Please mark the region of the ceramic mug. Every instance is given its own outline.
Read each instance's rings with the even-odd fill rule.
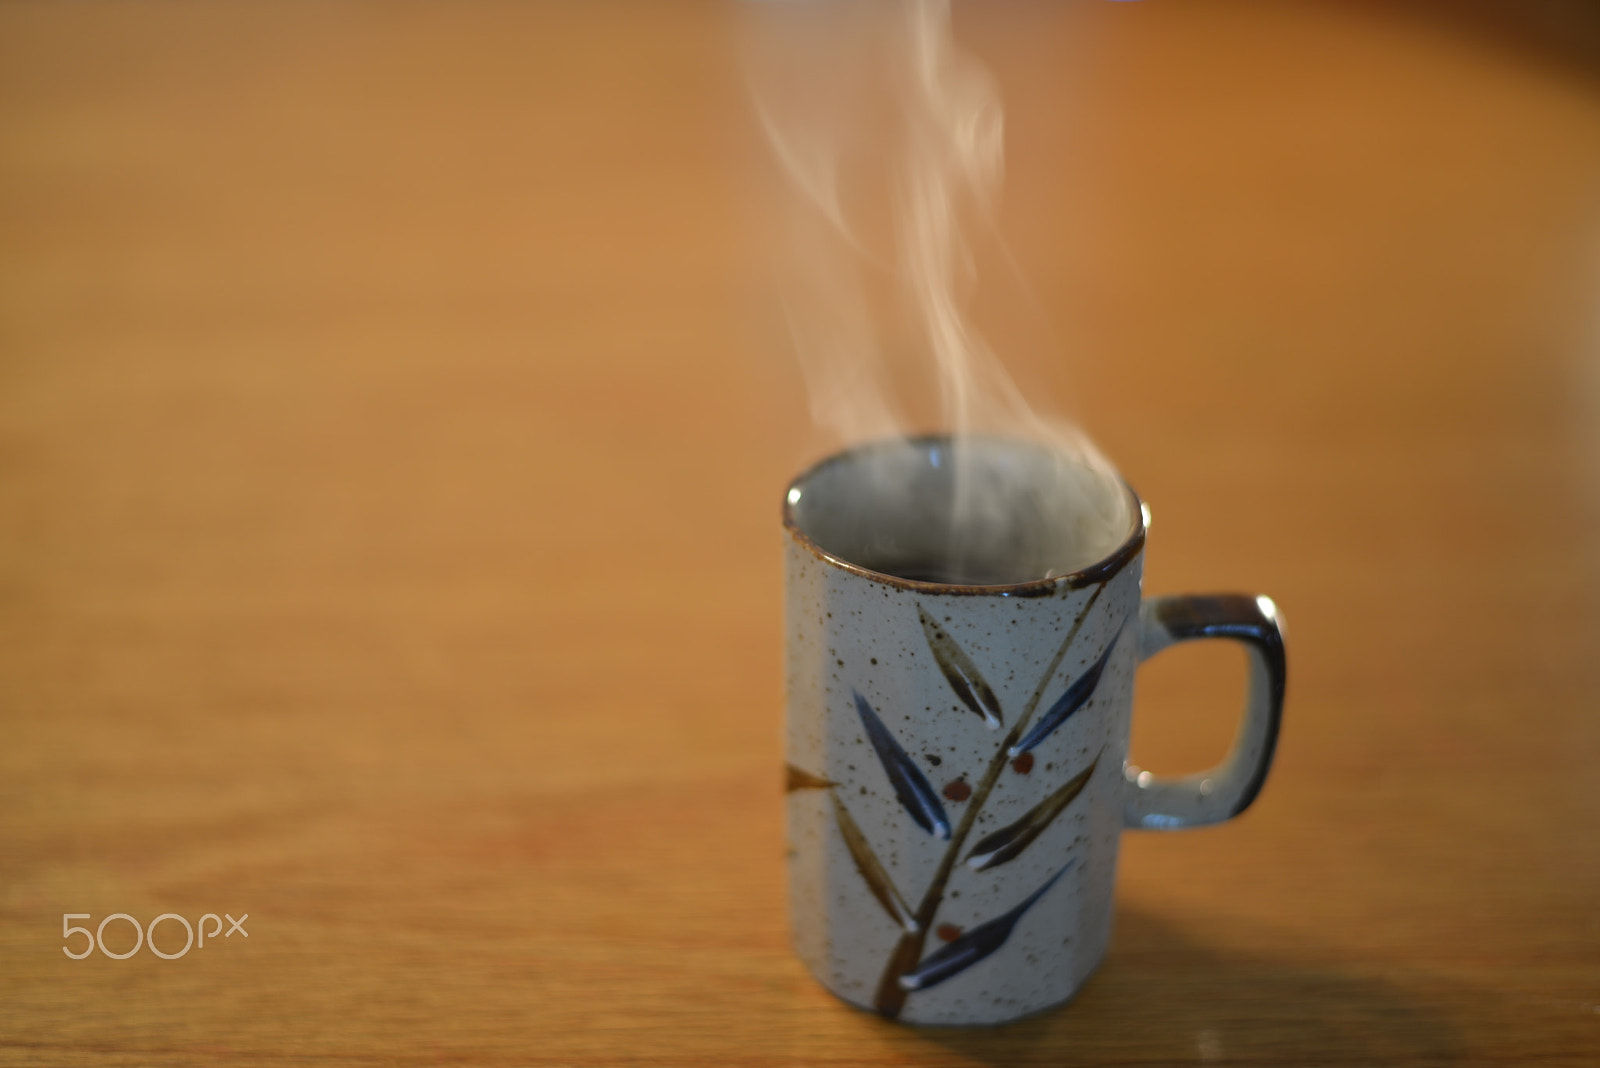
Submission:
[[[1285,691],[1285,650],[1276,611],[1268,598],[1242,595],[1156,597],[1140,601],[1147,513],[1129,487],[1040,446],[992,438],[925,437],[869,445],[828,458],[792,482],[785,501],[787,650],[787,807],[792,925],[797,954],[824,986],[851,1004],[912,1023],[994,1025],[1069,1000],[1102,959],[1109,941],[1118,844],[1124,828],[1177,829],[1228,820],[1254,800],[1272,761]],[[1177,780],[1152,777],[1126,763],[1135,667],[1175,642],[1211,636],[1239,640],[1250,654],[1247,701],[1230,753],[1218,768]],[[961,493],[957,467],[973,486],[1022,488],[1020,498],[990,507],[957,566],[950,546],[962,532],[950,509]],[[1087,546],[1097,554],[1091,564],[1068,563]]]

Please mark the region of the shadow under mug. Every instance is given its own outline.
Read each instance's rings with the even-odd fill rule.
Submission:
[[[1118,843],[1124,828],[1176,829],[1220,822],[1241,813],[1259,792],[1273,757],[1285,692],[1286,660],[1278,613],[1269,598],[1239,594],[1140,598],[1147,513],[1127,485],[1039,445],[997,438],[933,436],[875,443],[834,455],[795,479],[786,496],[787,767],[790,905],[796,953],[823,985],[850,1004],[911,1023],[977,1025],[1003,1023],[1070,999],[1102,959],[1109,941]],[[1126,764],[1135,668],[1176,641],[1225,637],[1245,644],[1250,666],[1246,704],[1228,757],[1216,768],[1180,779],[1156,778]],[[982,488],[971,519],[951,519],[973,487]],[[1097,554],[1086,566],[1070,561],[1087,547]]]

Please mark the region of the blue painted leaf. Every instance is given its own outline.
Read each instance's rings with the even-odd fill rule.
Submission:
[[[941,804],[925,777],[894,738],[867,700],[857,692],[853,691],[856,708],[872,745],[888,777],[897,797],[916,823],[926,831],[943,839],[950,838],[950,824]]]
[[[969,854],[966,863],[975,870],[981,871],[998,865],[1016,857],[1041,834],[1062,811],[1080,794],[1097,767],[1098,755],[1095,762],[1033,808],[1017,821],[986,836],[975,845]]]
[[[954,976],[989,956],[1003,945],[1024,913],[1050,889],[1058,879],[1077,863],[1074,857],[1029,897],[1003,915],[971,929],[931,955],[914,970],[900,977],[899,984],[906,992],[926,989]]]
[[[927,642],[936,662],[958,699],[974,713],[982,717],[989,729],[998,729],[1002,724],[1001,708],[995,693],[970,658],[940,625],[919,605],[918,612]]]
[[[1091,698],[1099,682],[1110,655],[1115,648],[1121,633],[1121,628],[1113,637],[1100,657],[1087,671],[1069,686],[1063,694],[1017,744],[1009,749],[1008,754],[1014,758],[1036,746],[1055,730]]]

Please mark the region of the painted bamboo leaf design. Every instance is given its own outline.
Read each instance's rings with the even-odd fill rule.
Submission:
[[[838,783],[799,768],[791,764],[785,764],[785,793],[799,790],[832,788]]]
[[[986,870],[1013,859],[1029,846],[1082,791],[1097,767],[1099,755],[1091,765],[1034,807],[1017,821],[986,836],[974,846],[966,861],[967,865],[977,871]]]
[[[1053,732],[1093,696],[1110,656],[1116,645],[1121,633],[1120,629],[1113,637],[1100,657],[1087,671],[1070,685],[1062,695],[1016,745],[1012,746],[1007,753],[1014,758],[1035,747]]]
[[[853,691],[856,708],[871,743],[899,800],[917,824],[929,833],[943,839],[950,838],[950,823],[938,798],[922,773],[889,731],[870,704],[860,693]]]
[[[973,928],[932,954],[915,969],[899,978],[899,984],[904,990],[913,992],[929,988],[964,971],[998,950],[1005,943],[1020,918],[1077,862],[1075,857],[1017,906],[1001,916]]]
[[[1049,662],[1017,724],[999,746],[985,774],[971,794],[972,803],[953,834],[944,820],[942,837],[949,840],[935,874],[914,913],[920,929],[901,934],[880,976],[873,1002],[876,1011],[888,1018],[898,1017],[909,994],[941,982],[965,970],[1001,948],[1020,919],[1077,860],[1072,859],[1034,893],[1006,914],[959,935],[923,961],[922,956],[930,928],[942,903],[951,869],[955,864],[977,816],[1006,765],[1006,756],[1016,759],[1055,729],[1092,695],[1110,653],[1109,646],[1088,673],[1047,714],[1048,725],[1033,732],[1013,749],[1010,743],[1020,735],[1056,671],[1107,585],[1100,583],[1082,607]],[[985,839],[986,851],[970,853],[986,866],[1003,862],[998,855],[1008,844],[1012,849],[1005,860],[1024,849],[1050,821],[1038,818],[1039,830],[1029,830],[1027,818],[998,843]],[[911,765],[861,696],[856,694],[857,707],[876,747],[879,732],[906,767]],[[934,632],[944,633],[919,606],[925,632],[938,660],[940,654]],[[939,663],[952,687],[960,691],[954,680],[970,678],[960,669],[947,669],[942,658]],[[1072,783],[1051,797],[1060,799],[1061,809],[1071,802]],[[892,780],[896,778],[882,747],[878,749]],[[915,817],[919,811],[901,793],[901,798]],[[926,782],[918,771],[914,778],[926,788]],[[1094,769],[1082,775],[1085,784]],[[999,719],[998,701],[992,712]],[[1043,816],[1038,805],[1033,816]],[[974,667],[969,677],[979,678]],[[1121,631],[1109,643],[1114,646]]]
[[[904,934],[900,937],[880,979],[873,1001],[875,1011],[888,1018],[897,1017],[904,1005],[909,992],[899,984],[899,978],[915,969],[921,957],[926,938],[925,932]]]
[[[999,702],[993,690],[966,653],[932,617],[919,605],[918,612],[928,645],[942,673],[960,701],[974,713],[980,716],[990,729],[999,729],[1003,721]]]
[[[836,820],[843,838],[854,862],[872,894],[890,916],[908,932],[915,933],[920,929],[911,909],[894,886],[888,873],[872,850],[863,833],[836,794],[832,798]]]

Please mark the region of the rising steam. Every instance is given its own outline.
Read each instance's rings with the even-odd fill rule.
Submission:
[[[1003,118],[997,88],[988,73],[953,42],[948,0],[780,0],[751,6],[748,71],[756,112],[788,187],[782,287],[786,319],[806,382],[814,421],[848,445],[937,428],[966,441],[979,434],[1039,442],[1062,456],[1062,478],[1050,480],[1052,493],[1069,484],[1085,564],[1114,547],[1128,529],[1127,503],[1110,468],[1080,433],[1036,414],[972,323],[965,306],[976,281],[977,243],[995,238],[995,208],[1003,171]],[[1038,512],[1038,485],[1013,486],[987,468],[979,478],[958,469],[972,460],[957,448],[950,554],[966,555],[1020,507]]]

